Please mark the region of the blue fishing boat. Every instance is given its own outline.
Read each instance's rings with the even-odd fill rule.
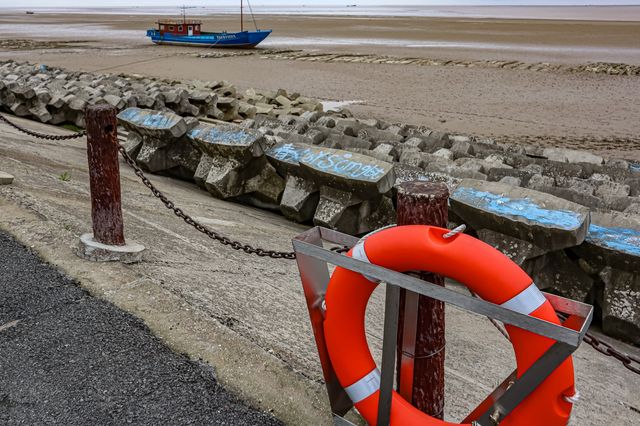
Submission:
[[[182,19],[172,20],[157,20],[157,28],[147,30],[147,35],[153,43],[157,44],[191,46],[215,48],[252,48],[256,46],[271,34],[272,30],[261,30],[256,27],[256,31],[244,31],[244,24],[243,1],[241,1],[241,11],[240,15],[241,28],[241,32],[205,32],[201,30],[202,26],[202,22],[197,20],[190,20],[186,19],[185,7],[183,8]],[[255,18],[253,19],[255,25]]]

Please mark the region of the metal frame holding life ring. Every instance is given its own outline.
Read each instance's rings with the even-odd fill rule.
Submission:
[[[400,272],[415,271],[427,271],[446,276],[464,284],[483,299],[513,311],[560,325],[553,308],[528,275],[507,257],[492,247],[468,235],[458,234],[450,238],[443,237],[449,230],[435,227],[414,225],[389,228],[375,232],[360,240],[347,255],[353,258]],[[366,305],[378,282],[359,273],[336,266],[326,293],[326,317],[324,323],[327,350],[338,379],[358,410],[369,424],[375,425],[377,421],[380,375],[367,344],[364,323]],[[575,394],[573,365],[570,356],[502,421],[501,425],[522,426],[534,425],[557,426],[566,425],[572,409],[572,398]],[[508,324],[506,328],[514,348],[518,379],[555,341]],[[454,425],[422,413],[394,391],[391,406],[391,425]]]

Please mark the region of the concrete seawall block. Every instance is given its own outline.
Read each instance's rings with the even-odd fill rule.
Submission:
[[[14,176],[8,173],[0,171],[0,185],[8,185],[12,184],[14,180]]]
[[[501,183],[473,180],[463,180],[453,192],[450,200],[452,210],[460,217],[475,229],[488,229],[530,242],[548,252],[579,245],[584,241],[590,221],[590,213],[587,208],[550,195],[529,189],[513,187]]]

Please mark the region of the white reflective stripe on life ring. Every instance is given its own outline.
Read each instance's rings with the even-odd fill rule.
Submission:
[[[522,314],[529,315],[540,307],[546,300],[544,296],[537,287],[535,283],[532,283],[531,285],[509,300],[500,305],[501,306],[508,309]]]
[[[380,389],[380,370],[376,368],[353,384],[344,389],[354,404],[356,404],[364,400],[376,392]]]
[[[373,231],[361,238],[352,249],[352,258],[372,264],[368,257],[365,250],[365,242],[368,237],[374,234],[383,230],[397,226],[398,225],[392,224],[379,229]],[[374,278],[367,276],[363,274],[366,279],[374,283],[378,283],[381,281]]]
[[[361,238],[358,242],[353,248],[352,254],[352,258],[360,260],[369,263],[371,263],[367,256],[364,245],[365,240]]]
[[[352,254],[352,258],[372,264],[371,263],[367,256],[364,245],[365,239],[359,240],[357,244],[353,247]],[[379,283],[380,281],[372,277],[362,274],[364,278],[374,283]]]

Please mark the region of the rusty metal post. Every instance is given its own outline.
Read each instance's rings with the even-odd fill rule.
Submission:
[[[121,199],[120,175],[118,157],[117,122],[117,108],[107,104],[88,106],[86,111],[87,147],[90,181],[93,231],[94,239],[100,243],[113,246],[121,246],[125,245]]]
[[[444,386],[445,328],[444,303],[406,290],[402,289],[400,300],[400,314],[398,327],[397,354],[397,387],[400,394],[420,410],[434,417],[442,419],[444,414]],[[446,227],[448,220],[448,205],[449,191],[444,183],[418,182],[407,182],[399,185],[397,199],[397,225],[412,225],[419,224]],[[429,273],[420,273],[420,278],[444,287],[444,277]]]

